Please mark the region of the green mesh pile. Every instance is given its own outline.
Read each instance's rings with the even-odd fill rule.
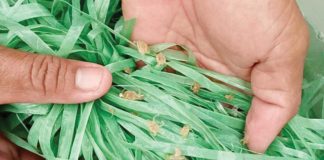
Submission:
[[[73,160],[80,159],[90,160],[94,159],[105,160],[181,160],[224,159],[228,160],[237,159],[281,159],[285,160],[294,159],[324,159],[324,118],[323,93],[324,83],[321,65],[318,59],[323,59],[324,45],[318,40],[313,31],[311,52],[306,64],[302,103],[300,113],[289,122],[264,155],[256,154],[249,151],[242,141],[246,114],[249,108],[251,99],[251,91],[248,83],[236,78],[226,76],[196,67],[194,58],[189,50],[182,46],[183,51],[169,49],[177,45],[170,43],[151,45],[147,51],[144,44],[130,42],[129,39],[135,20],[125,21],[121,18],[120,0],[113,0],[0,0],[0,44],[8,47],[36,53],[45,53],[67,58],[97,63],[103,65],[113,73],[113,85],[109,92],[96,101],[80,104],[63,105],[59,104],[8,104],[0,107],[1,118],[0,127],[3,133],[14,143],[47,159],[55,159],[60,160],[69,159]],[[141,60],[147,65],[140,69],[136,69],[136,62]],[[166,72],[164,68],[172,68],[175,72]],[[319,70],[312,69],[314,65]]]

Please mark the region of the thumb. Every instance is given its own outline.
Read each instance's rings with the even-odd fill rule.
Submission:
[[[272,50],[268,58],[252,67],[251,77],[252,91],[253,89],[254,96],[251,107],[247,115],[245,131],[245,140],[249,149],[260,153],[264,152],[279,133],[286,123],[297,113],[301,98],[301,88],[302,84],[304,60],[308,42],[307,33],[302,36],[298,37],[294,40],[283,41]]]
[[[86,102],[98,98],[108,91],[108,89],[111,85],[111,75],[104,67],[96,64],[63,59],[57,57],[46,55],[38,55],[2,47],[0,45],[0,104],[21,102],[36,103],[77,103]]]

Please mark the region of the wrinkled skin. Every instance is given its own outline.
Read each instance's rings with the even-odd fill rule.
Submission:
[[[132,36],[133,40],[142,40],[152,44],[164,42],[173,42],[189,46],[194,52],[201,66],[205,68],[226,74],[236,76],[251,82],[254,95],[251,107],[246,120],[245,139],[249,148],[256,152],[264,152],[285,124],[297,113],[300,102],[302,78],[304,61],[308,45],[308,31],[307,26],[294,0],[261,0],[253,1],[231,0],[205,0],[201,1],[187,0],[124,0],[122,4],[125,19],[136,18],[137,22]]]

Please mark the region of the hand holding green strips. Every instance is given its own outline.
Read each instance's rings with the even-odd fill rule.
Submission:
[[[23,102],[34,103],[78,103],[90,101],[100,97],[105,93],[106,93],[111,84],[111,76],[107,69],[99,65],[83,62],[62,59],[57,57],[46,55],[38,55],[6,48],[0,46],[0,99],[0,104]],[[36,159],[34,155],[24,150],[18,148],[8,141],[2,136],[0,136],[0,159],[13,159],[34,160]]]
[[[123,5],[123,11],[125,19],[136,18],[137,22],[132,36],[134,40],[142,40],[150,43],[173,42],[189,46],[194,52],[201,66],[222,73],[236,76],[251,82],[254,95],[251,108],[247,116],[245,140],[250,149],[259,152],[264,152],[284,125],[297,113],[301,97],[301,89],[304,60],[308,44],[308,31],[307,26],[294,0],[272,0],[252,1],[230,0],[223,1],[215,0],[194,1],[190,0],[167,1],[163,0],[124,0]]]
[[[224,1],[153,1],[130,1],[124,1],[124,14],[126,18],[134,17],[139,19],[133,35],[133,40],[143,40],[150,43],[169,42],[174,42],[187,45],[195,52],[201,66],[206,68],[242,78],[251,82],[254,95],[252,106],[247,118],[246,133],[246,140],[250,149],[260,152],[264,151],[286,122],[297,112],[300,99],[303,62],[307,48],[308,38],[308,33],[306,25],[295,2],[291,0],[240,1],[236,0]],[[107,91],[111,82],[110,74],[102,67],[94,64],[61,59],[49,56],[29,54],[1,47],[0,52],[1,65],[0,70],[1,79],[0,84],[0,103],[28,102],[37,103],[76,103],[89,101],[99,97]],[[0,137],[0,158],[14,159],[25,158],[34,159],[32,155],[20,150],[4,139]]]

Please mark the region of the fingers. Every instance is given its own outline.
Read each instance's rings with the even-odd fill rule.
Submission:
[[[249,149],[255,152],[260,153],[264,152],[279,133],[284,126],[292,117],[296,113],[298,105],[283,106],[283,107],[276,104],[272,104],[268,102],[255,97],[253,100],[251,109],[250,110],[246,121],[246,125],[245,140]],[[300,102],[299,97],[295,97],[297,98],[290,101]]]
[[[28,151],[21,148],[19,148],[9,141],[1,134],[0,135],[0,160],[19,160],[42,160],[42,158]]]
[[[105,68],[99,65],[90,63],[62,59],[57,57],[45,55],[39,55],[21,52],[16,50],[5,48],[0,46],[0,96],[0,104],[21,102],[36,103],[77,103],[86,102],[98,98],[106,93],[111,84],[111,75]]]
[[[308,38],[307,29],[296,30],[295,34],[299,36],[289,36],[289,38],[281,40],[279,45],[274,48],[268,58],[253,67],[251,74],[251,81],[254,97],[246,121],[246,128],[245,138],[248,148],[259,153],[263,153],[279,133],[286,123],[297,113],[301,97],[301,89],[302,83],[304,58],[307,50]]]
[[[10,142],[1,134],[0,135],[0,160],[11,160],[20,159],[18,158],[19,156],[17,150],[17,148]]]
[[[21,148],[18,149],[19,155],[19,156],[21,159],[22,160],[41,160],[45,159],[33,153]]]
[[[297,113],[301,95],[302,67],[301,67],[303,62],[296,68],[285,69],[285,68],[280,69],[271,65],[267,66],[270,62],[266,62],[257,65],[252,71],[252,89],[255,95],[252,101],[252,104],[247,117],[246,124],[246,135],[245,139],[249,148],[250,149],[257,152],[263,153],[278,134],[285,124]],[[284,68],[289,66],[280,65]],[[269,70],[262,69],[267,67]]]
[[[175,42],[177,38],[176,33],[169,33],[170,29],[170,25],[172,25],[174,19],[177,13],[181,7],[180,8],[181,1],[175,1],[155,0],[152,4],[152,0],[123,0],[122,3],[123,18],[128,19],[136,18],[136,24],[133,31],[132,36],[132,40],[142,40],[147,42],[151,44],[160,43],[165,41],[168,42]],[[187,23],[183,22],[184,18],[178,19],[178,24],[182,24],[184,30],[188,28]],[[168,37],[168,39],[165,38]]]

